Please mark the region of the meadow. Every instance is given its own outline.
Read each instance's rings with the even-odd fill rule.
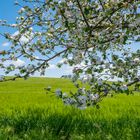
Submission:
[[[67,92],[71,90],[75,90],[74,86],[68,79],[46,78],[31,78],[27,80],[19,79],[15,81],[4,82],[0,83],[0,140],[140,140],[140,95],[138,92],[133,95],[123,95],[125,94],[114,95],[113,97],[107,96],[100,104],[100,108],[91,107],[85,110],[80,110],[70,106],[65,106],[60,99],[57,99],[53,93],[47,93],[43,88],[50,86],[54,89],[60,88],[64,91]]]

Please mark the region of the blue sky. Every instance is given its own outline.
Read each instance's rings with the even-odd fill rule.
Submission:
[[[21,8],[14,5],[14,0],[0,0],[0,19],[5,19],[10,23],[14,23],[17,16],[18,16],[17,11]],[[66,74],[70,74],[72,69],[72,68],[68,66],[64,66],[60,69],[56,68],[54,64],[57,61],[61,61],[57,59],[57,60],[51,62],[51,66],[50,68],[46,70],[46,76],[49,77],[59,77],[64,74],[64,75]],[[5,47],[5,49],[8,45],[8,44],[5,39],[0,36],[0,50]],[[15,31],[10,29],[6,27],[0,27],[0,32],[4,33],[5,32],[9,32],[14,33]],[[134,51],[138,49],[139,47],[140,49],[140,43],[133,43],[131,46],[132,50]],[[24,61],[26,60],[19,60],[20,62],[18,63],[28,63]],[[4,74],[3,73],[1,69],[0,70],[0,75]],[[22,0],[18,0],[19,3],[23,3]],[[35,73],[35,76],[39,76],[39,73]],[[13,74],[12,72],[11,75]]]
[[[15,0],[0,0],[0,19],[4,20],[5,19],[10,23],[12,24],[15,23],[16,17],[18,16],[17,11],[21,8],[19,7],[14,5]],[[55,62],[59,62],[61,60],[59,59],[56,60],[51,62],[50,68],[47,69],[46,72],[45,76],[50,77],[61,77],[61,76],[66,74],[66,75],[71,73],[72,69],[72,68],[68,66],[64,66],[60,69],[59,69],[55,66]],[[4,48],[8,47],[8,44],[5,39],[0,36],[0,50],[2,50]],[[5,27],[0,27],[0,31],[1,33],[8,32],[13,33],[16,31],[9,28]],[[26,59],[26,62],[23,58],[21,61],[21,59],[15,64],[18,65],[18,63],[28,63]],[[4,74],[2,70],[0,68],[0,75],[3,75]],[[40,75],[37,71],[34,76],[38,76]],[[19,3],[23,4],[22,0],[18,0]],[[10,75],[12,75],[15,73],[10,73]]]

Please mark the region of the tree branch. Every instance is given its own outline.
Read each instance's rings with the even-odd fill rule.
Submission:
[[[46,64],[44,63],[46,63],[58,56],[59,56],[64,53],[68,51],[69,48],[68,48],[64,50],[63,50],[49,58],[49,59],[46,60],[41,64],[37,67],[32,70],[31,72],[27,72],[25,75],[21,76],[17,76],[12,78],[6,79],[5,79],[1,81],[0,82],[11,81],[13,81],[19,78],[25,78],[31,74],[32,73],[33,73],[38,70],[43,66]]]
[[[86,24],[89,29],[90,27],[90,26],[85,16],[81,6],[79,0],[76,0],[79,8],[83,17]]]
[[[128,83],[127,86],[130,86],[139,82],[140,82],[140,78],[136,78],[133,82]]]

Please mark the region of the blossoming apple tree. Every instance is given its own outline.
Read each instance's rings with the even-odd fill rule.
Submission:
[[[38,71],[43,75],[49,66],[49,62],[54,59],[61,58],[65,60],[64,63],[68,65],[73,66],[73,75],[72,80],[77,89],[76,94],[72,91],[68,94],[62,92],[60,89],[56,90],[56,95],[62,99],[65,104],[69,104],[81,108],[85,108],[88,106],[97,106],[99,101],[108,94],[123,93],[129,94],[133,91],[129,87],[132,85],[137,86],[140,80],[139,70],[140,68],[140,50],[138,47],[137,51],[131,52],[131,43],[140,41],[140,16],[139,12],[140,0],[24,0],[25,6],[15,1],[16,6],[20,7],[18,13],[19,15],[16,19],[16,24],[10,24],[4,20],[0,20],[0,25],[9,28],[13,28],[17,33],[0,33],[6,40],[11,43],[9,49],[0,51],[0,68],[5,70],[5,75],[15,70],[17,73],[13,78],[8,79],[1,75],[0,81],[14,80],[18,78],[26,78]],[[27,59],[29,63],[23,66],[16,66],[12,64],[5,66],[4,62],[8,60],[16,60],[19,58]],[[58,63],[57,66],[62,67],[63,63]],[[49,86],[46,90],[51,90]],[[113,82],[109,82],[111,78]],[[36,57],[37,54],[41,57]]]

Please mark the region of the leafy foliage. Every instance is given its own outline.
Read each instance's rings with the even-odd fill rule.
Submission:
[[[118,92],[124,92],[128,94],[131,92],[128,87],[140,81],[139,71],[140,65],[140,49],[133,53],[126,45],[139,40],[140,30],[139,17],[139,8],[140,2],[137,0],[84,0],[47,0],[49,1],[41,0],[24,0],[22,1],[27,2],[25,7],[16,2],[15,5],[23,7],[18,11],[19,15],[15,24],[9,24],[5,21],[0,21],[1,26],[13,27],[17,32],[13,34],[7,33],[2,34],[11,44],[9,50],[4,50],[0,52],[2,62],[9,60],[16,60],[21,57],[23,57],[30,60],[30,64],[18,67],[12,65],[6,66],[3,64],[0,65],[1,68],[5,69],[5,73],[7,74],[12,71],[18,70],[18,72],[13,79],[25,77],[25,79],[35,72],[40,71],[41,75],[45,75],[45,69],[49,67],[49,62],[57,57],[65,59],[64,63],[69,65],[74,66],[72,80],[76,85],[78,84],[77,80],[81,80],[82,83],[86,82],[91,88],[84,88],[85,85],[79,86],[76,93],[70,92],[71,96],[67,95],[63,98],[61,91],[57,89],[56,93],[63,99],[64,103],[73,105],[80,108],[85,108],[88,106],[95,105],[104,97],[113,91]],[[117,78],[117,82],[108,83],[109,79]],[[63,64],[58,64],[59,68]],[[4,80],[2,76],[0,81]],[[39,58],[35,56],[39,54]],[[119,79],[124,81],[122,83]]]

